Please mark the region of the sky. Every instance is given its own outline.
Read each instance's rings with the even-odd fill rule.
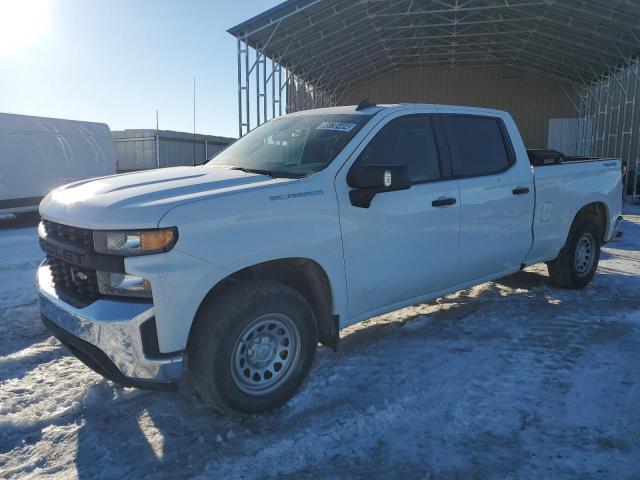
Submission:
[[[114,131],[129,128],[155,128],[158,109],[160,129],[193,132],[193,78],[196,77],[196,129],[198,133],[236,137],[238,133],[236,40],[225,30],[278,4],[280,0],[0,0],[0,112],[104,122]]]

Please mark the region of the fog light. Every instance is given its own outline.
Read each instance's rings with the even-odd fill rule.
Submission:
[[[127,274],[104,272],[98,271],[97,274],[98,287],[100,292],[105,295],[124,296],[144,298],[152,298],[152,292],[150,282],[143,278]]]
[[[47,237],[47,234],[45,225],[43,221],[40,221],[38,225],[38,233],[40,238],[44,238],[43,239]]]

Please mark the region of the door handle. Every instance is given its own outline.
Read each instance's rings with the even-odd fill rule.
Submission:
[[[456,203],[458,201],[454,198],[441,198],[436,200],[432,201],[432,206],[436,207],[440,207],[452,205]]]
[[[521,195],[529,193],[530,189],[527,187],[519,187],[512,190],[513,195]]]

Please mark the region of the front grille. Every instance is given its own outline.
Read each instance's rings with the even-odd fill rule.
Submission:
[[[50,236],[54,239],[65,243],[84,248],[89,248],[93,250],[93,234],[92,230],[69,226],[57,223],[47,220],[43,220],[47,236]]]
[[[51,255],[46,255],[56,291],[59,295],[77,306],[86,306],[100,297],[97,280],[96,271],[76,266]],[[93,234],[92,230],[69,226],[42,219],[47,236],[62,243],[88,250],[93,251]]]
[[[79,304],[86,305],[93,302],[100,297],[98,286],[96,271],[74,266],[52,256],[48,255],[47,258],[54,285],[57,293],[64,297],[70,298]]]

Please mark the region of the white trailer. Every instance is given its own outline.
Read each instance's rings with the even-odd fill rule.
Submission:
[[[41,200],[49,191],[64,184],[83,179],[114,174],[116,173],[116,159],[114,146],[109,128],[106,124],[0,113],[0,214],[17,213],[36,211]]]

